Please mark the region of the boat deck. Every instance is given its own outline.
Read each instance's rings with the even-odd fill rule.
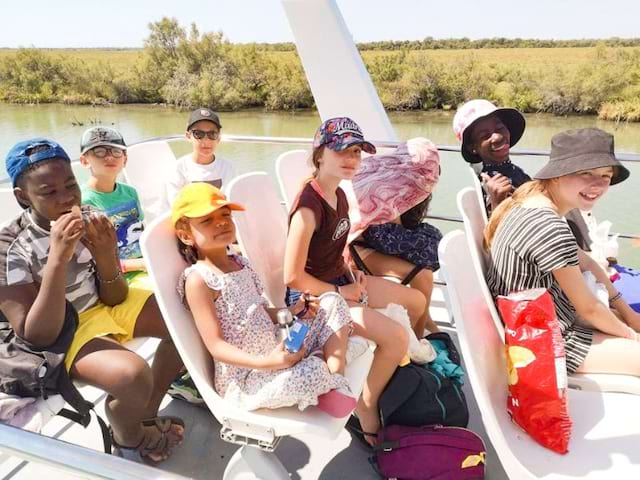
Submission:
[[[275,452],[293,479],[379,479],[368,461],[369,452],[344,429],[337,438],[333,440],[311,435],[302,435],[283,438]],[[162,404],[161,413],[181,416],[185,421],[187,433],[184,444],[176,450],[172,457],[158,466],[163,470],[196,479],[221,479],[230,458],[239,447],[221,440],[219,435],[220,425],[206,407],[193,405],[167,396]],[[45,427],[43,433],[48,436],[96,450],[101,452],[102,442],[99,427],[93,420],[87,429],[56,415]],[[0,453],[0,478],[7,480],[18,480],[50,478],[63,479],[75,479],[84,477],[63,471],[54,471],[51,466],[26,461]],[[494,451],[485,435],[479,411],[470,388],[466,383],[464,389],[470,409],[470,428],[484,437],[487,448],[487,478],[499,480],[507,478]],[[433,318],[457,341],[455,329],[451,325],[444,299],[445,287],[437,287],[434,291],[431,310]],[[81,389],[84,397],[97,403],[96,412],[103,414],[105,393],[94,388],[86,386]],[[156,343],[150,339],[137,352],[150,360]]]

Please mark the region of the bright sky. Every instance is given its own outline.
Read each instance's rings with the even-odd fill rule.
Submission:
[[[559,39],[622,37],[640,37],[640,0],[630,0],[462,0],[336,0],[356,41],[419,39],[429,36],[437,38],[468,37],[472,39],[493,37]],[[148,33],[147,24],[166,16],[175,17],[185,27],[194,21],[201,31],[222,31],[231,42],[272,42],[293,41],[280,0],[61,0],[30,0],[24,4],[20,1],[4,0],[1,7],[0,47],[140,47]]]

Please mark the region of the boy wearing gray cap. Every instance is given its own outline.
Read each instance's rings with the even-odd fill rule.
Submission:
[[[166,185],[168,202],[171,205],[179,190],[184,186],[193,182],[207,182],[218,188],[228,183],[234,176],[233,166],[229,161],[216,155],[216,151],[220,143],[221,123],[218,114],[207,108],[198,108],[190,113],[187,125],[185,137],[192,146],[192,152],[178,159],[172,173],[169,177]]]
[[[82,136],[80,163],[90,170],[90,177],[81,188],[82,196],[82,204],[88,204],[102,211],[108,216],[116,231],[120,267],[130,284],[136,278],[141,282],[147,277],[138,275],[147,270],[140,250],[139,239],[143,230],[143,213],[137,193],[133,186],[116,182],[117,177],[126,165],[127,161],[126,145],[122,135],[116,129],[100,126],[87,129]],[[139,288],[151,288],[145,284],[139,284]]]

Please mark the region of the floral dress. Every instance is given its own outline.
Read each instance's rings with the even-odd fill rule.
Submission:
[[[333,333],[352,322],[348,306],[342,297],[334,293],[326,293],[320,297],[320,307],[315,318],[304,320],[310,328],[305,340],[307,356],[290,368],[278,370],[256,370],[215,361],[215,389],[221,396],[248,410],[263,408],[276,408],[295,405],[301,410],[318,403],[317,396],[334,389],[348,386],[348,381],[343,375],[330,373],[324,360],[315,354]],[[178,289],[181,296],[185,302],[184,286],[188,274],[199,274],[210,289],[220,292],[215,307],[225,341],[250,354],[267,357],[279,343],[276,326],[265,309],[268,303],[262,295],[263,287],[261,280],[245,258],[233,255],[233,259],[242,267],[239,271],[224,273],[216,272],[204,263],[199,262],[187,268],[181,277]]]

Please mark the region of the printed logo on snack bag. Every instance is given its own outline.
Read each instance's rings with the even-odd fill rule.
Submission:
[[[337,226],[335,231],[332,237],[332,240],[335,241],[342,237],[343,236],[349,231],[350,227],[350,223],[348,219],[349,218],[343,218],[339,223]]]

